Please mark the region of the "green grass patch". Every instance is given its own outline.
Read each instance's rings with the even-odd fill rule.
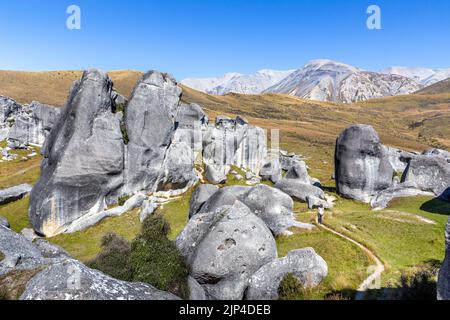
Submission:
[[[24,197],[24,198],[14,202],[0,206],[0,216],[7,218],[11,226],[11,229],[19,233],[23,229],[29,227],[28,211],[29,205],[29,197]]]
[[[126,213],[119,217],[114,217],[108,218],[89,228],[72,234],[61,234],[47,240],[62,247],[73,257],[84,262],[88,261],[96,256],[101,250],[102,238],[108,233],[112,232],[130,241],[141,231],[141,224],[138,215],[138,209]]]
[[[411,198],[398,199],[392,202],[388,209],[380,211],[372,211],[367,205],[344,199],[339,199],[336,206],[326,218],[326,223],[342,233],[347,235],[365,245],[377,254],[380,259],[385,263],[387,269],[382,278],[382,285],[390,287],[399,285],[402,272],[409,268],[434,262],[443,261],[445,248],[444,230],[448,217],[445,213],[450,205],[427,197],[415,197]],[[427,212],[422,209],[426,203],[436,212]]]
[[[369,258],[362,250],[352,243],[335,235],[319,229],[311,231],[305,231],[295,230],[295,234],[289,237],[278,237],[277,240],[278,253],[280,257],[285,256],[289,251],[302,248],[311,247],[328,263],[328,275],[318,287],[306,290],[302,290],[299,295],[294,297],[290,296],[290,299],[309,300],[327,299],[339,295],[345,298],[352,298],[355,291],[363,280],[367,277],[366,270],[372,263]]]
[[[179,198],[172,201],[159,207],[156,212],[163,215],[170,225],[170,231],[168,235],[168,239],[174,240],[183,229],[188,222],[189,203],[191,198],[192,194],[196,187],[192,187],[190,191],[180,196]]]

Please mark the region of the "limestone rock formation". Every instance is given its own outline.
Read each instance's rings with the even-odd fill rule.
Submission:
[[[180,300],[175,295],[161,291],[147,284],[141,283],[131,283],[114,279],[96,270],[91,269],[76,260],[70,259],[63,259],[65,260],[56,261],[32,278],[27,284],[26,288],[20,298],[22,300],[129,300]]]
[[[6,189],[0,190],[0,205],[9,203],[20,199],[27,195],[32,190],[32,186],[27,184],[22,184],[22,185],[11,187]]]
[[[262,266],[276,258],[277,251],[275,241],[270,231],[262,220],[257,217],[243,204],[237,201],[231,206],[225,207],[219,219],[212,223],[202,237],[198,237],[198,234],[193,234],[197,240],[194,248],[188,251],[181,249],[192,268],[191,274],[196,281],[201,284],[209,298],[224,300],[239,300],[243,298],[250,276]],[[192,225],[207,223],[198,221],[196,216],[188,224],[185,230],[194,230],[199,228],[192,229]],[[181,239],[186,238],[187,231],[183,231],[180,239],[176,239],[178,244],[182,243]],[[214,211],[205,215],[215,215]],[[188,238],[192,238],[189,234]]]
[[[303,287],[308,288],[314,287],[321,283],[328,273],[328,267],[326,262],[311,248],[290,251],[286,257],[274,260],[260,268],[250,279],[249,286],[246,292],[246,299],[251,300],[274,300],[278,299],[278,290],[281,282],[286,275],[291,274],[301,283]]]
[[[410,162],[402,178],[402,182],[412,184],[419,190],[433,193],[438,197],[444,196],[444,194],[450,186],[450,163],[448,163],[444,157],[436,156],[415,156]]]
[[[259,174],[263,180],[268,180],[274,183],[276,183],[282,179],[282,170],[281,165],[278,159],[275,158],[267,162],[261,169]]]
[[[64,108],[58,121],[48,137],[43,149],[43,161],[41,167],[41,177],[31,192],[29,213],[30,221],[36,231],[47,236],[51,236],[61,232],[71,223],[84,215],[103,210],[109,196],[123,184],[124,152],[123,138],[120,127],[121,115],[113,113],[111,96],[112,82],[106,74],[98,70],[93,69],[84,73],[81,81],[74,85],[67,104]]]
[[[288,179],[284,178],[275,184],[275,188],[279,189],[290,196],[302,202],[307,202],[309,197],[315,197],[324,200],[326,200],[323,190],[309,183],[305,183],[298,179]]]
[[[217,192],[219,188],[217,186],[208,184],[200,184],[202,185],[198,186],[191,196],[189,210],[189,218],[190,218],[195,214],[200,211],[201,208],[204,203],[216,192]]]
[[[450,161],[450,152],[445,150],[439,149],[433,148],[435,149],[430,149],[423,152],[422,155],[431,156],[436,156],[445,158],[448,161]]]
[[[261,128],[250,126],[246,120],[240,117],[233,119],[226,117],[217,117],[215,125],[209,125],[203,135],[203,158],[205,165],[205,173],[207,178],[211,183],[218,184],[224,182],[233,165],[248,170],[257,175],[265,162],[267,156],[266,137],[265,132]]]
[[[313,229],[312,225],[296,221],[293,212],[293,201],[289,195],[275,188],[264,185],[258,185],[253,187],[247,186],[232,186],[223,188],[216,191],[206,200],[202,203],[199,209],[195,209],[197,203],[194,197],[190,211],[191,217],[197,214],[213,212],[224,206],[230,206],[239,201],[247,206],[251,212],[263,220],[272,232],[276,235],[282,234],[292,227],[308,229]]]
[[[27,107],[27,111],[15,117],[14,123],[8,135],[8,142],[9,146],[16,149],[19,148],[25,148],[30,145],[41,146],[44,144],[46,138],[49,134],[51,129],[57,121],[60,115],[61,110],[52,106],[45,105],[38,102],[33,102]]]
[[[24,291],[17,298],[24,300],[175,300],[179,298],[169,293],[161,291],[147,284],[139,283],[130,283],[114,279],[96,270],[91,269],[73,259],[61,248],[42,239],[37,240],[33,243],[21,235],[14,232],[0,225],[0,252],[5,256],[0,262],[0,276],[14,287],[18,271],[27,271],[28,278],[19,280],[25,282]]]
[[[342,196],[368,203],[380,191],[388,188],[392,185],[394,170],[390,162],[385,148],[381,145],[379,137],[375,130],[371,126],[365,125],[354,125],[344,130],[337,139],[335,155],[335,174],[337,191]]]

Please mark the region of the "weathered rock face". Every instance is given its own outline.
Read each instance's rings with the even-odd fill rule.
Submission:
[[[252,188],[242,197],[240,199],[254,214],[263,220],[272,232],[276,235],[280,235],[287,231],[290,227],[296,227],[306,229],[314,229],[313,225],[296,221],[293,213],[294,205],[292,198],[288,195],[280,190],[264,185],[259,185]]]
[[[379,136],[371,126],[363,125],[355,125],[344,130],[337,139],[335,155],[335,172],[336,184],[338,193],[345,197],[365,202],[369,202],[374,195],[380,191],[388,188],[392,185],[394,170],[391,165],[385,149],[380,142]]]
[[[15,101],[7,97],[1,96],[0,97],[0,125],[3,126],[7,124],[8,119],[15,120],[11,117],[13,117],[20,113],[22,109],[22,106]]]
[[[385,151],[390,162],[395,172],[399,173],[403,173],[404,171],[407,167],[409,162],[412,158],[416,156],[416,154],[410,152],[406,152],[402,150],[386,146],[382,146],[385,148]]]
[[[437,289],[437,296],[438,300],[450,300],[450,218],[447,223],[445,232],[446,246],[445,258],[440,269],[438,278]]]
[[[12,202],[18,200],[22,198],[26,195],[32,190],[32,186],[27,184],[23,184],[21,185],[1,190],[0,191],[0,205]]]
[[[251,278],[249,286],[246,292],[246,299],[251,300],[274,300],[278,299],[278,290],[281,282],[286,275],[293,274],[305,288],[309,288],[317,286],[327,276],[328,270],[327,263],[311,248],[290,251],[286,257],[274,260],[260,268]]]
[[[53,263],[35,276],[28,282],[25,291],[20,298],[22,300],[121,300],[178,300],[179,298],[169,293],[161,291],[147,284],[141,283],[130,283],[114,279],[96,270],[91,269],[76,260],[68,259]]]
[[[438,156],[415,156],[410,162],[402,178],[402,182],[410,184],[414,186],[419,190],[434,193],[437,197],[443,196],[447,189],[450,188],[450,163],[447,162],[445,158]]]
[[[129,140],[127,147],[126,168],[126,192],[133,192],[141,190],[145,190],[150,192],[155,191],[162,187],[162,180],[165,174],[164,163],[166,153],[171,144],[175,128],[175,117],[179,103],[181,92],[174,79],[167,75],[152,71],[146,74],[139,80],[126,109],[126,127]]]
[[[18,116],[17,116],[8,136],[8,143],[11,148],[24,148],[30,145],[42,146],[44,143],[46,138],[49,134],[51,129],[57,121],[60,115],[61,109],[42,104],[38,102],[32,102],[28,108],[27,112],[23,112]]]
[[[190,210],[191,217],[203,213],[213,212],[224,206],[231,206],[237,201],[246,205],[250,210],[254,214],[263,220],[272,232],[276,235],[282,234],[291,227],[295,227],[307,229],[313,229],[312,225],[299,222],[295,220],[293,212],[293,200],[285,193],[277,189],[264,185],[259,185],[254,187],[246,186],[232,186],[223,188],[216,191],[206,200],[202,203],[200,208],[197,212],[193,206]]]
[[[296,153],[290,153],[286,151],[282,150],[280,150],[280,162],[283,170],[288,171],[296,164],[300,162],[304,162],[300,156],[295,154]]]
[[[201,184],[203,185],[198,186],[191,196],[189,210],[189,218],[190,218],[195,214],[199,212],[203,204],[215,193],[219,190],[217,186],[213,185],[205,184]]]
[[[5,257],[0,263],[0,276],[7,279],[10,275],[17,271],[29,271],[30,279],[20,279],[25,282],[25,290],[18,298],[25,300],[174,300],[179,298],[169,293],[161,291],[147,284],[137,283],[130,283],[114,279],[96,270],[91,269],[73,259],[61,248],[42,239],[38,239],[33,243],[22,236],[0,225],[0,251]],[[14,281],[14,275],[9,281]]]
[[[227,117],[217,117],[215,125],[211,125],[206,128],[203,135],[203,158],[205,165],[205,171],[207,179],[212,183],[216,184],[224,182],[230,170],[232,165],[249,170],[257,175],[265,162],[267,156],[266,137],[264,130],[257,127],[250,126],[246,120],[240,117],[233,120]]]
[[[67,104],[64,108],[58,121],[48,137],[43,149],[43,160],[41,168],[41,178],[31,192],[29,216],[34,229],[44,235],[51,236],[61,232],[79,218],[89,213],[101,211],[104,207],[108,196],[123,184],[124,152],[124,144],[120,126],[122,114],[113,114],[111,97],[112,83],[106,74],[97,70],[90,70],[85,72],[80,82],[74,86]]]
[[[276,183],[282,179],[282,170],[281,165],[278,159],[272,159],[263,166],[260,171],[260,175],[263,180],[268,180],[274,183]]]
[[[428,156],[436,156],[445,158],[448,162],[450,159],[450,152],[446,151],[447,150],[437,149],[430,149],[425,151],[421,154]]]
[[[263,221],[257,217],[243,204],[237,201],[231,206],[224,207],[218,215],[219,218],[200,220],[200,214],[193,218],[177,240],[177,244],[181,244],[180,251],[184,254],[192,269],[191,274],[204,289],[208,297],[212,299],[229,300],[238,300],[243,298],[250,276],[262,266],[276,258],[276,244],[271,232]],[[182,239],[195,239],[195,248],[184,243]],[[209,216],[218,214],[213,212],[204,215]],[[207,224],[207,228],[202,228],[201,224]]]
[[[275,188],[279,189],[290,196],[302,202],[307,202],[309,197],[315,197],[324,200],[326,200],[323,190],[313,185],[307,183],[303,183],[300,179],[288,179],[284,178],[275,184]]]

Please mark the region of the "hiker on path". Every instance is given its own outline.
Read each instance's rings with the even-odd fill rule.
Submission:
[[[319,224],[323,224],[323,220],[324,214],[325,214],[323,205],[320,205],[318,208],[318,222]]]

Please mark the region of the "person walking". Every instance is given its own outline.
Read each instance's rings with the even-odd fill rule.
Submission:
[[[318,208],[318,222],[319,224],[323,224],[323,220],[324,214],[325,214],[323,205],[320,205]]]

